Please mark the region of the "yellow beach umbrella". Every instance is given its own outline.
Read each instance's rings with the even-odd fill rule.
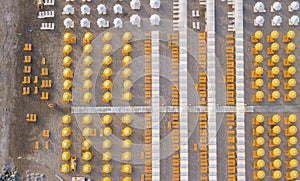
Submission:
[[[105,161],[110,161],[112,158],[112,154],[109,152],[105,152],[104,154],[103,152],[103,156],[102,160]]]
[[[92,88],[93,84],[91,80],[88,79],[84,81],[83,86],[84,91],[85,90],[90,90],[88,89]]]
[[[105,78],[109,78],[113,73],[112,69],[110,68],[105,68],[103,72],[103,77]]]
[[[63,164],[61,168],[61,172],[63,173],[67,173],[70,172],[70,165],[68,164]]]
[[[85,142],[82,143],[82,150],[89,150],[89,147],[90,149],[92,145],[92,141],[87,139],[83,141]]]
[[[72,39],[72,34],[68,32],[64,34],[64,42],[70,42]]]
[[[296,168],[298,165],[298,161],[295,159],[293,159],[289,161],[288,164],[289,168]]]
[[[83,165],[82,169],[82,173],[85,174],[87,174],[91,172],[92,170],[92,166],[90,164],[87,164]]]
[[[132,82],[130,80],[126,80],[123,82],[123,86],[124,90],[130,90],[132,86]]]
[[[276,66],[271,69],[272,74],[277,75],[281,72],[280,71],[279,67]]]
[[[112,45],[110,44],[105,44],[103,48],[103,54],[107,54],[111,52],[112,50]]]
[[[296,61],[296,56],[292,54],[288,56],[288,62],[292,63]]]
[[[88,114],[89,115],[85,115],[83,118],[83,124],[91,124],[93,120],[93,117],[92,116]]]
[[[71,116],[67,115],[64,115],[62,119],[62,123],[65,124],[70,124],[72,120]]]
[[[106,32],[103,36],[103,41],[105,42],[109,42],[112,38],[113,36],[111,32]]]
[[[132,181],[131,177],[125,176],[127,177],[124,177],[122,181]]]
[[[255,130],[257,134],[263,134],[265,130],[263,126],[257,126]]]
[[[290,148],[288,152],[288,155],[293,157],[296,156],[297,156],[298,152],[299,151],[295,148]]]
[[[103,149],[107,149],[111,148],[112,144],[112,142],[108,139],[107,139],[103,141],[102,145]]]
[[[263,170],[259,170],[256,174],[257,178],[260,179],[264,179],[265,177],[266,176],[264,171]]]
[[[94,59],[90,56],[86,56],[83,60],[83,62],[84,66],[88,66],[92,64],[93,60]]]
[[[71,53],[72,51],[72,46],[70,44],[66,44],[63,49],[63,54],[67,55]]]
[[[102,89],[107,90],[111,90],[112,89],[112,85],[113,85],[111,81],[109,80],[105,80],[102,85]]]
[[[272,117],[272,121],[275,123],[277,123],[281,121],[281,119],[280,115],[276,114],[275,113]]]
[[[70,158],[71,157],[70,152],[63,152],[62,155],[62,160],[64,161],[68,161]]]
[[[131,115],[129,114],[127,114],[123,116],[122,119],[122,123],[125,124],[130,124],[131,123],[133,119]]]
[[[122,65],[123,66],[127,66],[131,64],[132,62],[132,57],[130,56],[126,56],[123,58]]]
[[[256,163],[257,167],[260,169],[264,167],[265,165],[265,161],[261,159],[259,159]]]
[[[89,127],[85,127],[87,128],[84,128],[82,132],[82,136],[86,137],[94,135],[93,134],[93,129]]]
[[[254,36],[255,36],[256,39],[261,39],[263,36],[263,32],[261,31],[256,31]]]
[[[68,79],[64,81],[63,86],[63,90],[69,90],[72,86],[72,81],[71,81]]]
[[[126,165],[122,165],[122,173],[131,174],[132,172],[132,166],[129,164],[124,164]]]
[[[71,145],[71,141],[67,139],[66,139],[62,141],[62,148],[64,149],[68,149]]]
[[[86,32],[84,35],[83,40],[84,38],[84,42],[89,43],[91,42],[93,38],[93,34],[90,32]]]
[[[291,51],[295,50],[296,46],[295,43],[291,42],[289,44],[288,42],[287,49]]]
[[[290,126],[288,129],[288,133],[289,135],[293,135],[297,133],[297,127],[295,126]]]
[[[256,43],[255,48],[257,51],[261,51],[263,48],[263,44],[261,43]]]
[[[112,116],[110,115],[106,115],[102,117],[102,124],[107,125],[111,123],[112,121]]]
[[[281,160],[279,159],[275,159],[273,162],[273,166],[278,169],[280,169],[280,168],[282,164]]]
[[[258,79],[255,81],[255,85],[259,87],[261,87],[265,84],[264,83],[263,79]]]
[[[122,49],[122,53],[127,54],[131,52],[132,50],[132,46],[129,44],[125,44]]]
[[[73,73],[71,69],[69,68],[65,68],[63,72],[63,77],[66,78],[73,78]]]
[[[256,97],[260,99],[262,99],[264,96],[264,92],[262,91],[257,91],[256,93]]]
[[[62,129],[62,137],[69,137],[71,133],[71,128],[70,127],[66,127]]]
[[[125,32],[122,37],[123,42],[127,42],[131,40],[132,38],[132,34],[129,32]]]
[[[90,44],[86,44],[84,47],[84,53],[88,54],[92,52],[93,48],[94,47]]]
[[[258,115],[257,115],[255,119],[257,121],[255,122],[262,123],[263,123],[265,118],[264,117],[264,116],[260,114]]]
[[[132,141],[129,139],[125,139],[127,140],[123,140],[122,144],[122,148],[126,148],[127,149],[131,147],[132,145]]]
[[[82,160],[84,161],[88,161],[92,159],[92,153],[88,151],[87,151],[83,153],[82,156]]]
[[[105,164],[102,168],[102,173],[107,174],[111,173],[112,170],[112,166],[109,164]]]
[[[294,75],[297,71],[295,67],[293,66],[292,66],[288,68],[288,72],[290,75]]]
[[[274,79],[273,79],[271,83],[272,83],[272,86],[277,87],[280,85],[280,80],[276,78]]]
[[[289,98],[293,99],[297,97],[297,95],[296,91],[292,90],[291,91],[290,90],[288,94]]]
[[[275,51],[277,51],[279,48],[280,47],[278,43],[274,42],[276,43],[272,43],[271,45],[271,49]]]
[[[112,59],[111,56],[106,56],[103,58],[102,65],[104,66],[108,66],[112,63]]]
[[[131,135],[132,135],[132,129],[129,127],[125,127],[122,131],[122,135],[123,137],[127,137]]]
[[[256,55],[255,57],[255,61],[256,63],[260,63],[263,62],[263,56],[261,55]]]
[[[297,179],[298,177],[298,171],[294,170],[292,170],[292,171],[288,173],[289,177],[293,179]]]
[[[90,68],[86,68],[83,73],[84,77],[87,78],[91,77],[93,73],[93,70]]]
[[[281,138],[279,137],[275,137],[272,139],[272,143],[275,145],[280,145],[281,143]]]
[[[292,78],[288,80],[288,84],[291,88],[292,87],[296,86],[297,83],[295,79],[293,78]]]
[[[108,103],[110,100],[111,102],[112,97],[112,94],[109,92],[105,92],[102,99],[103,102]]]
[[[296,145],[297,143],[297,138],[294,136],[293,136],[289,138],[288,141],[289,145]]]
[[[255,69],[255,73],[259,75],[262,75],[264,73],[264,69],[262,67],[258,67]]]
[[[291,123],[295,123],[297,120],[297,115],[293,114],[290,114],[288,118],[288,119]]]
[[[124,152],[122,155],[122,160],[125,161],[130,161],[132,157],[132,154],[129,152]]]
[[[260,157],[264,156],[265,154],[265,150],[263,148],[259,148],[256,150],[256,154]]]
[[[104,136],[110,136],[112,133],[112,129],[109,127],[105,127],[103,131]]]
[[[83,101],[86,102],[90,102],[90,101],[92,98],[93,97],[91,93],[90,92],[86,92],[83,97]]]
[[[275,171],[274,171],[272,175],[273,179],[279,179],[283,176],[282,175],[281,171],[277,170]]]
[[[125,68],[122,73],[122,77],[125,78],[127,78],[131,76],[132,74],[132,70],[129,68]]]
[[[280,97],[280,92],[278,91],[273,91],[272,93],[272,97],[275,99],[279,99]]]
[[[278,63],[280,60],[280,56],[276,54],[274,55],[273,55],[271,59],[273,63]]]
[[[63,102],[70,102],[72,99],[72,94],[69,92],[64,92],[63,97]]]
[[[105,177],[101,180],[104,181],[112,181],[110,177]]]
[[[129,92],[125,92],[122,96],[122,100],[127,101],[133,100],[132,99],[132,94]]]
[[[272,150],[272,154],[276,157],[280,156],[281,154],[281,149],[280,148],[276,148]]]
[[[69,56],[65,56],[63,60],[63,66],[67,66],[66,67],[70,66],[72,62],[72,58]]]
[[[287,33],[287,37],[290,39],[294,39],[296,35],[295,31],[291,30],[290,29]]]
[[[271,33],[271,37],[274,39],[277,39],[279,36],[279,32],[275,30],[274,29]]]
[[[265,141],[266,140],[262,137],[258,137],[256,140],[256,144],[260,146],[264,145]]]
[[[281,130],[280,126],[274,126],[272,129],[272,133],[277,134],[278,134],[282,131]]]

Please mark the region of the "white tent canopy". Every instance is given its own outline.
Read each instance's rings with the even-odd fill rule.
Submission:
[[[103,4],[99,4],[97,7],[98,14],[106,14],[107,9],[105,8],[107,7]]]
[[[299,21],[299,16],[295,15],[293,15],[289,20],[289,24],[292,25],[298,25]]]
[[[277,15],[275,16],[274,16],[272,20],[272,24],[276,26],[280,26],[280,25],[282,22],[282,17]]]
[[[264,24],[265,20],[263,17],[264,16],[257,16],[255,20],[255,23],[261,26]]]
[[[140,27],[141,21],[141,19],[139,15],[135,14],[133,14],[130,18],[130,20],[131,24],[136,26],[139,27]]]
[[[293,1],[290,5],[290,6],[293,11],[297,11],[299,8],[299,3],[297,1]]]
[[[81,14],[90,14],[90,7],[87,5],[82,5],[81,8]]]
[[[265,12],[265,7],[263,3],[261,2],[256,2],[255,6],[254,7],[256,11],[261,12]]]
[[[282,6],[280,2],[274,2],[272,6],[273,10],[276,11],[280,11],[282,8]]]
[[[160,16],[156,14],[152,14],[154,15],[151,15],[150,20],[151,25],[159,25],[159,24],[161,20]]]
[[[141,4],[140,0],[131,0],[130,5],[131,9],[140,9],[141,5]]]
[[[80,23],[81,27],[90,28],[90,21],[86,18],[84,18],[80,20]]]
[[[150,4],[151,8],[156,9],[160,8],[160,4],[161,4],[160,0],[150,0]]]
[[[72,19],[68,18],[67,18],[65,19],[64,19],[63,23],[66,28],[73,28],[74,26],[74,21]]]
[[[122,28],[123,27],[123,23],[121,19],[119,18],[115,18],[113,24],[114,22],[114,27],[117,28]]]
[[[113,8],[114,9],[114,13],[117,14],[122,14],[123,9],[121,5],[119,4],[115,4]]]
[[[74,14],[74,9],[72,5],[68,4],[64,6],[62,14]]]

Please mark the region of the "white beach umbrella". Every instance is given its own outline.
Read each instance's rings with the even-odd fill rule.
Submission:
[[[63,23],[66,28],[73,28],[74,26],[74,21],[72,19],[68,18],[67,18],[65,19],[64,19]]]
[[[131,9],[140,9],[141,5],[141,4],[140,0],[131,0],[130,5]]]
[[[107,7],[103,4],[99,4],[97,7],[98,14],[106,14],[107,9],[105,8]]]
[[[119,4],[115,4],[113,8],[114,9],[114,13],[117,14],[122,14],[122,10],[123,10],[122,6]]]
[[[141,19],[139,15],[135,14],[134,14],[130,17],[130,21],[132,25],[136,25],[136,26],[140,27]]]
[[[293,1],[290,5],[291,9],[295,11],[299,9],[299,3],[297,1]]]
[[[265,20],[263,17],[264,16],[257,16],[255,20],[256,23],[260,25],[264,25],[263,24]]]
[[[80,20],[80,23],[81,27],[90,28],[90,21],[86,18],[84,18]]]
[[[151,8],[156,9],[160,8],[160,4],[161,4],[160,0],[150,0],[150,4]]]
[[[87,5],[82,5],[81,8],[81,14],[90,14],[90,7]]]
[[[123,23],[121,19],[119,18],[115,18],[113,24],[114,22],[114,27],[117,28],[122,28]]]
[[[265,7],[263,3],[261,2],[256,2],[255,7],[255,9],[259,12],[261,12],[265,11]]]
[[[282,6],[280,2],[274,2],[272,6],[275,11],[280,11],[282,8]]]
[[[152,14],[154,15],[151,15],[150,19],[151,25],[159,25],[159,24],[161,20],[160,16],[156,14]]]

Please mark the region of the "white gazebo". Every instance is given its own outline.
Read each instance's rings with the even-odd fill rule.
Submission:
[[[159,9],[160,8],[160,4],[161,4],[160,0],[150,0],[150,5],[152,9]]]
[[[90,28],[90,21],[86,18],[82,18],[80,21],[80,23],[81,27],[86,28]]]
[[[72,19],[68,18],[64,19],[63,23],[66,28],[74,28],[74,21]]]
[[[90,7],[87,5],[82,5],[81,8],[81,14],[90,14]]]
[[[68,4],[64,6],[62,14],[72,14],[73,16],[74,12],[74,9],[72,5]]]
[[[299,16],[295,15],[293,15],[289,20],[289,25],[294,26],[298,26],[299,20]]]
[[[114,28],[122,28],[123,26],[123,21],[119,18],[115,18],[113,24],[114,22]]]
[[[131,0],[130,3],[130,5],[131,9],[135,10],[136,9],[140,9],[141,5],[141,4],[140,0]]]
[[[282,17],[278,15],[274,16],[271,22],[272,26],[280,26],[282,22]]]
[[[256,12],[266,12],[264,4],[261,2],[256,2],[256,3],[253,8],[253,11]]]
[[[97,21],[97,23],[98,27],[102,28],[105,27],[109,27],[109,21],[108,21],[103,18],[99,18]]]
[[[282,6],[280,2],[274,2],[272,6],[271,7],[271,12],[280,11],[282,8]]]
[[[122,6],[119,4],[115,4],[113,8],[115,14],[122,14],[123,10]]]
[[[103,4],[99,4],[97,7],[98,14],[106,14],[107,10],[106,6]]]
[[[151,25],[159,25],[161,20],[160,16],[156,14],[154,14],[150,16],[150,21]]]
[[[265,21],[264,17],[262,16],[257,16],[254,21],[254,25],[257,26],[263,26],[263,25]]]
[[[299,8],[299,3],[297,1],[293,1],[289,6],[288,8],[290,12],[295,11],[297,11]]]
[[[131,24],[135,26],[140,27],[141,23],[141,19],[139,15],[135,14],[133,14],[130,18],[130,20]]]

